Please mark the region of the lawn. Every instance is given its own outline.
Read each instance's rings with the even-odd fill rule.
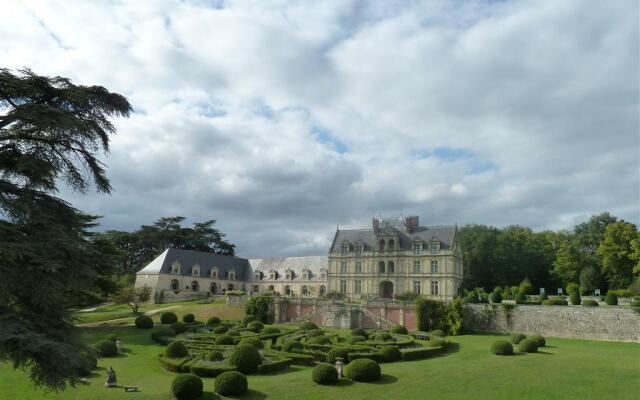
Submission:
[[[453,338],[450,353],[434,358],[417,361],[382,364],[383,380],[374,384],[344,382],[340,385],[327,387],[311,383],[311,367],[293,367],[285,372],[268,376],[249,376],[250,392],[243,399],[315,399],[342,398],[351,400],[396,399],[540,399],[636,399],[640,375],[640,344],[547,338],[548,346],[539,353],[504,357],[491,355],[488,350],[497,335],[464,335]],[[91,343],[115,333],[123,337],[126,354],[116,358],[101,359],[99,369],[90,379],[90,384],[58,393],[44,394],[33,389],[25,373],[13,370],[6,364],[0,366],[0,392],[5,399],[170,399],[169,388],[175,375],[162,369],[155,358],[164,348],[149,340],[149,332],[125,326],[83,328],[84,339]],[[142,391],[138,393],[126,393],[120,389],[103,389],[105,369],[112,365],[118,375],[118,383],[125,385],[138,385]],[[212,310],[205,311],[198,305],[184,305],[186,310],[200,310],[202,316],[213,314]],[[213,379],[204,379],[206,392],[213,389]],[[212,394],[206,398],[218,398]]]

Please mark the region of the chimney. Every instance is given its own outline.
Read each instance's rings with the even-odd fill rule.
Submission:
[[[372,221],[374,233],[375,234],[377,235],[379,230],[379,221],[376,217],[372,218]]]
[[[405,225],[407,233],[412,233],[419,225],[419,216],[407,216],[405,220]]]

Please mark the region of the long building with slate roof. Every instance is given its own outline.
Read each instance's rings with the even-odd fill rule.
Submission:
[[[415,293],[437,299],[448,300],[458,293],[462,280],[462,257],[455,226],[420,226],[418,216],[402,218],[373,218],[371,229],[337,230],[327,256],[291,257],[277,257],[257,259],[247,259],[179,249],[168,249],[137,273],[136,286],[148,286],[152,288],[155,302],[192,299],[239,290],[253,294],[271,291],[286,296],[323,297],[333,292],[356,298],[392,298],[398,294]]]

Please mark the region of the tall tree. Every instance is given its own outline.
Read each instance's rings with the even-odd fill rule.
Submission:
[[[607,226],[605,231],[604,238],[597,250],[598,255],[601,259],[603,272],[607,279],[611,288],[617,289],[621,289],[629,287],[633,280],[633,271],[636,264],[633,245],[634,241],[638,239],[638,230],[634,224],[625,222],[615,222]]]
[[[97,153],[108,152],[109,138],[116,131],[109,119],[118,116],[128,116],[131,108],[126,98],[98,86],[79,86],[64,78],[38,76],[26,68],[15,74],[6,69],[0,69],[0,211],[3,215],[0,225],[0,351],[0,361],[10,361],[15,368],[28,368],[35,384],[57,389],[76,383],[85,362],[86,349],[80,342],[65,305],[65,296],[74,291],[91,289],[107,266],[101,262],[104,248],[89,231],[95,224],[96,217],[85,215],[55,196],[58,184],[62,179],[72,189],[84,193],[93,183],[98,191],[108,193],[111,188],[104,166],[97,157]]]

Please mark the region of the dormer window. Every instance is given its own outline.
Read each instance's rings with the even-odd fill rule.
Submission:
[[[322,280],[326,280],[327,276],[327,274],[326,269],[322,269],[320,272],[320,276]]]
[[[390,239],[388,242],[388,249],[390,250],[394,250],[395,248],[395,243],[393,239]]]
[[[355,250],[357,256],[361,256],[364,250],[364,245],[360,243],[356,245]]]
[[[285,275],[286,280],[292,280],[294,276],[294,272],[291,270],[286,270]]]
[[[342,244],[341,249],[341,255],[345,256],[348,255],[349,249],[349,245],[345,243],[346,244]]]
[[[277,272],[274,270],[270,270],[269,273],[269,279],[272,280],[276,280],[277,278]]]
[[[414,242],[413,245],[413,251],[414,255],[421,255],[422,249],[422,243],[420,242]]]
[[[260,271],[256,271],[255,274],[255,280],[261,280],[262,278],[262,272]]]
[[[194,265],[191,269],[191,275],[194,276],[200,276],[200,266],[198,265]]]
[[[430,243],[430,253],[433,254],[438,254],[440,247],[440,243],[436,241]]]
[[[179,262],[177,261],[175,261],[175,262],[171,264],[171,273],[174,274],[180,274],[180,268],[181,266]]]
[[[311,274],[310,270],[306,269],[304,269],[302,274],[303,280],[310,280],[311,276]]]
[[[210,272],[210,277],[214,279],[218,279],[218,269],[217,267],[213,267]]]
[[[229,280],[235,280],[235,272],[236,271],[232,270],[228,273],[229,277]]]

